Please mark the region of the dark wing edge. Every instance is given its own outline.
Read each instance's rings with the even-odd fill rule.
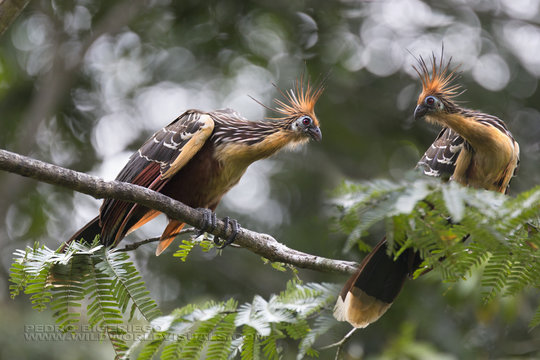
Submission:
[[[154,134],[142,145],[140,149],[131,156],[128,162],[117,176],[116,180],[134,184],[158,191],[197,153],[211,135],[214,127],[214,120],[206,113],[195,110],[188,110],[171,123]],[[105,199],[100,210],[100,221],[102,228],[102,242],[107,245],[116,244],[130,231],[134,231],[134,225],[140,226],[145,223],[139,221],[149,211],[142,206],[112,199]],[[147,222],[158,214],[154,216],[148,216]]]

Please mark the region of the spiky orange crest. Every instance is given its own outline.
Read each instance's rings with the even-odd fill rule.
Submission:
[[[283,115],[282,117],[274,117],[271,119],[280,120],[296,118],[302,115],[309,115],[314,121],[315,125],[319,126],[319,123],[315,115],[314,110],[315,105],[324,90],[324,85],[312,86],[308,80],[304,89],[304,80],[302,75],[295,83],[295,87],[284,92],[284,91],[278,89],[285,100],[274,99],[276,107],[270,109]]]
[[[452,101],[454,98],[462,93],[460,84],[453,84],[459,75],[456,69],[452,70],[450,68],[452,58],[451,57],[445,65],[443,62],[443,55],[442,52],[438,65],[435,54],[432,54],[431,61],[431,72],[425,60],[421,56],[417,59],[418,67],[413,65],[414,70],[416,71],[420,78],[422,83],[422,92],[418,99],[418,104],[422,103],[426,97],[432,95],[441,98],[441,100]]]

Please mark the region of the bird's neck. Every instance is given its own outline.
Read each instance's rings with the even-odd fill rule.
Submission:
[[[306,137],[300,136],[289,128],[286,123],[269,121],[254,122],[244,121],[237,121],[233,124],[216,122],[213,138],[216,149],[215,153],[217,158],[220,162],[227,163],[234,161],[244,163],[248,165],[255,161],[268,157],[287,146],[300,144],[308,140]]]
[[[214,148],[213,153],[214,159],[218,165],[216,169],[219,169],[218,175],[215,180],[219,185],[218,187],[229,189],[236,184],[249,166],[254,162],[261,159],[269,157],[287,145],[293,144],[301,142],[293,132],[282,126],[273,126],[261,123],[236,123],[233,128],[222,128],[216,121],[214,131],[214,137],[212,143]],[[256,132],[253,128],[257,128]]]
[[[428,116],[428,121],[435,122],[448,127],[463,137],[472,147],[477,152],[486,152],[490,153],[497,152],[501,145],[507,146],[513,142],[513,138],[502,121],[495,117],[475,111],[464,109],[460,109],[460,111],[455,113],[447,113]]]

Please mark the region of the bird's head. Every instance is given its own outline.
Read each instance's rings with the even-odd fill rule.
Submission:
[[[418,99],[417,105],[414,112],[414,119],[424,118],[429,121],[440,122],[446,114],[456,113],[459,108],[454,99],[457,96],[462,93],[459,84],[452,84],[459,74],[454,70],[450,70],[451,58],[445,65],[443,62],[443,57],[441,53],[441,57],[438,63],[434,54],[431,59],[431,74],[425,60],[421,57],[417,58],[418,66],[412,66],[419,76],[422,83],[422,91]]]
[[[285,100],[274,99],[276,105],[272,110],[283,116],[271,118],[280,122],[285,130],[289,132],[301,142],[311,139],[318,141],[322,141],[322,135],[319,122],[315,114],[314,109],[316,103],[324,90],[324,85],[314,87],[308,82],[304,88],[303,76],[296,81],[295,88],[284,92],[279,90]]]

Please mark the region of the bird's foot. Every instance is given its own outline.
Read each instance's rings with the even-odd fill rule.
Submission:
[[[230,224],[232,230],[231,234],[225,241],[221,241],[221,240],[218,236],[214,237],[214,242],[216,245],[218,249],[222,249],[229,245],[233,243],[240,230],[240,225],[236,219],[230,219],[227,215],[223,220],[226,224],[227,228]]]
[[[211,210],[207,208],[198,208],[197,210],[201,211],[203,214],[203,227],[202,225],[196,235],[196,237],[202,236],[205,232],[209,231],[213,231],[216,227],[216,214]]]
[[[229,245],[233,243],[235,239],[238,234],[241,227],[237,220],[226,217],[222,219],[226,224],[227,228],[230,224],[232,232],[230,236],[225,240],[224,240],[217,236],[214,236],[214,242],[218,249],[222,249]],[[197,238],[207,232],[215,230],[217,221],[216,214],[209,209],[205,208],[199,208],[197,209],[203,213],[204,219],[203,224],[196,235]]]

